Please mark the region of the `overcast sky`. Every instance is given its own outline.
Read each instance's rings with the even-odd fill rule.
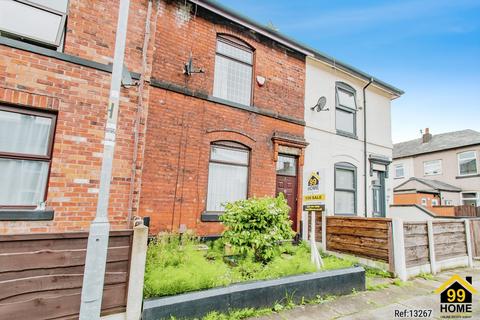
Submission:
[[[220,0],[219,2],[264,24],[272,23],[283,33],[337,58],[405,91],[404,95],[392,103],[392,126],[394,142],[418,138],[420,129],[428,127],[433,134],[465,129],[480,130],[480,0],[434,0],[370,1],[346,0],[329,1],[309,0]]]

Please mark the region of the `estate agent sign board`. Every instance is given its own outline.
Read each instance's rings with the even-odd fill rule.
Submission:
[[[319,211],[323,212],[325,208],[325,171],[322,167],[322,169],[318,169],[309,171],[305,177],[304,186],[303,209],[305,211]]]

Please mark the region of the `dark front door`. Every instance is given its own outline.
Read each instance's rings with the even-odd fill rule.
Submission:
[[[378,217],[385,217],[386,213],[385,185],[385,172],[381,171],[373,171],[372,191],[373,195],[373,216]]]
[[[285,197],[290,208],[290,213],[289,215],[292,222],[292,227],[294,231],[298,231],[297,228],[297,187],[298,183],[297,176],[297,158],[293,156],[283,155],[279,155],[277,163],[276,188],[276,195],[283,193]]]

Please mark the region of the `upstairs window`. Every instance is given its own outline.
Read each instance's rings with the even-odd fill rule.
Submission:
[[[356,112],[357,108],[356,103],[356,92],[353,88],[346,84],[341,82],[337,82],[336,89],[336,128],[338,133],[352,136],[356,136]]]
[[[442,164],[441,160],[432,160],[430,161],[425,161],[424,164],[424,175],[427,176],[438,175],[442,174]]]
[[[476,152],[474,151],[469,151],[458,154],[459,175],[460,174],[461,176],[466,175],[470,175],[477,174],[477,165]]]
[[[37,112],[24,109],[18,109],[0,105],[0,170],[1,174],[0,185],[0,207],[35,207],[45,201],[49,170],[52,157],[52,148],[56,117],[54,114]]]
[[[217,40],[215,64],[214,83],[213,96],[244,105],[251,105],[253,64],[253,52],[251,48],[242,42],[234,38],[219,36]]]
[[[395,165],[395,178],[404,178],[405,176],[405,169],[403,164],[397,164],[399,165]]]
[[[62,44],[64,35],[68,4],[68,0],[0,0],[0,35],[19,39],[23,41],[34,43],[54,49],[59,49]]]
[[[220,141],[211,145],[210,156],[208,181],[207,212],[215,212],[219,213],[223,212],[225,203],[233,202],[239,200],[247,198],[249,162],[249,150],[245,147],[237,143],[226,141]]]

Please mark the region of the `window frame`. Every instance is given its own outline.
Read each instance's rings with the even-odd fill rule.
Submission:
[[[356,91],[353,87],[343,82],[337,81],[335,87],[335,98],[336,104],[335,102],[336,107],[335,114],[335,127],[337,134],[357,139],[357,111],[358,111]],[[351,113],[353,118],[353,132],[349,132],[344,130],[338,129],[337,114],[337,109],[347,113]],[[346,91],[354,95],[353,96],[355,105],[355,109],[350,108],[352,107],[341,105],[338,92],[339,89]]]
[[[64,40],[64,35],[66,35],[66,20],[67,22],[69,4],[70,0],[66,0],[67,2],[67,8],[66,12],[62,12],[52,8],[33,2],[26,0],[12,0],[10,1],[18,2],[27,6],[33,7],[40,10],[59,16],[61,16],[61,19],[56,38],[55,42],[49,42],[39,38],[28,35],[23,34],[10,30],[0,30],[0,33],[4,33],[9,35],[10,37],[19,39],[26,42],[32,43],[43,46],[54,47],[57,51],[61,47]]]
[[[476,207],[479,207],[480,205],[480,192],[472,191],[462,191],[460,195],[461,199],[461,204],[464,205],[464,200],[470,201],[475,200],[476,202]],[[464,194],[470,194],[468,193],[475,194],[475,196],[473,197],[464,197]]]
[[[458,176],[463,177],[473,176],[478,174],[479,173],[478,166],[478,159],[476,150],[466,150],[468,151],[464,151],[457,153],[457,162],[458,172]],[[470,159],[467,159],[468,160],[475,159],[475,165],[476,169],[475,173],[463,174],[461,173],[460,156],[461,155],[466,153],[470,153],[471,151],[474,155],[474,157]],[[461,159],[464,161],[466,159]]]
[[[233,36],[226,34],[217,34],[215,45],[215,56],[214,67],[216,64],[216,59],[217,55],[235,62],[251,67],[250,92],[250,98],[248,106],[252,106],[254,99],[254,88],[255,66],[256,58],[255,49],[247,43]],[[252,54],[252,59],[251,64],[228,55],[218,51],[218,43],[219,41],[245,51]],[[226,99],[215,95],[215,69],[213,73],[214,78],[214,82],[212,91],[215,98],[222,99],[227,101],[244,105],[244,104],[239,102]]]
[[[47,118],[52,120],[51,128],[48,139],[47,155],[39,155],[19,153],[5,152],[0,151],[0,158],[33,161],[48,162],[47,178],[43,197],[42,198],[44,203],[47,199],[48,190],[53,154],[53,150],[57,121],[57,113],[52,112],[49,110],[41,111],[35,110],[26,106],[14,105],[10,105],[2,103],[0,106],[0,111],[3,111]],[[0,211],[4,209],[32,209],[37,207],[33,205],[4,205],[0,204]]]
[[[345,162],[339,162],[334,164],[334,203],[333,201],[334,207],[334,215],[343,216],[357,216],[358,212],[357,207],[358,202],[357,198],[358,194],[357,181],[357,167],[351,163]],[[336,210],[335,199],[337,191],[353,193],[354,197],[354,213],[337,213]],[[337,188],[337,180],[336,173],[338,169],[341,170],[347,170],[353,172],[353,189]]]
[[[443,173],[443,161],[440,159],[434,159],[436,160],[431,160],[423,161],[423,170],[424,176],[431,176],[442,175]],[[426,169],[426,163],[428,163],[429,162],[439,162],[440,164],[439,168],[440,166],[439,172],[435,173],[433,173],[427,174]]]
[[[422,197],[421,200],[421,206],[426,207],[428,206],[428,198],[424,197]]]
[[[208,210],[208,201],[209,197],[208,190],[210,170],[210,164],[213,163],[242,167],[247,167],[246,194],[246,198],[248,198],[249,194],[250,179],[251,157],[251,149],[244,145],[238,142],[226,140],[221,140],[219,141],[215,141],[210,143],[209,157],[207,175],[207,182],[205,208],[205,213],[210,214],[215,214],[220,215],[224,213],[224,211],[214,211]],[[247,152],[248,157],[247,164],[243,164],[227,161],[218,160],[212,159],[212,153],[213,147],[219,147],[224,149],[237,151],[239,150]]]
[[[394,174],[395,172],[394,178],[396,179],[400,179],[405,178],[405,165],[403,164],[398,164],[394,165]],[[397,175],[397,168],[400,168],[401,166],[403,174],[400,176]]]

